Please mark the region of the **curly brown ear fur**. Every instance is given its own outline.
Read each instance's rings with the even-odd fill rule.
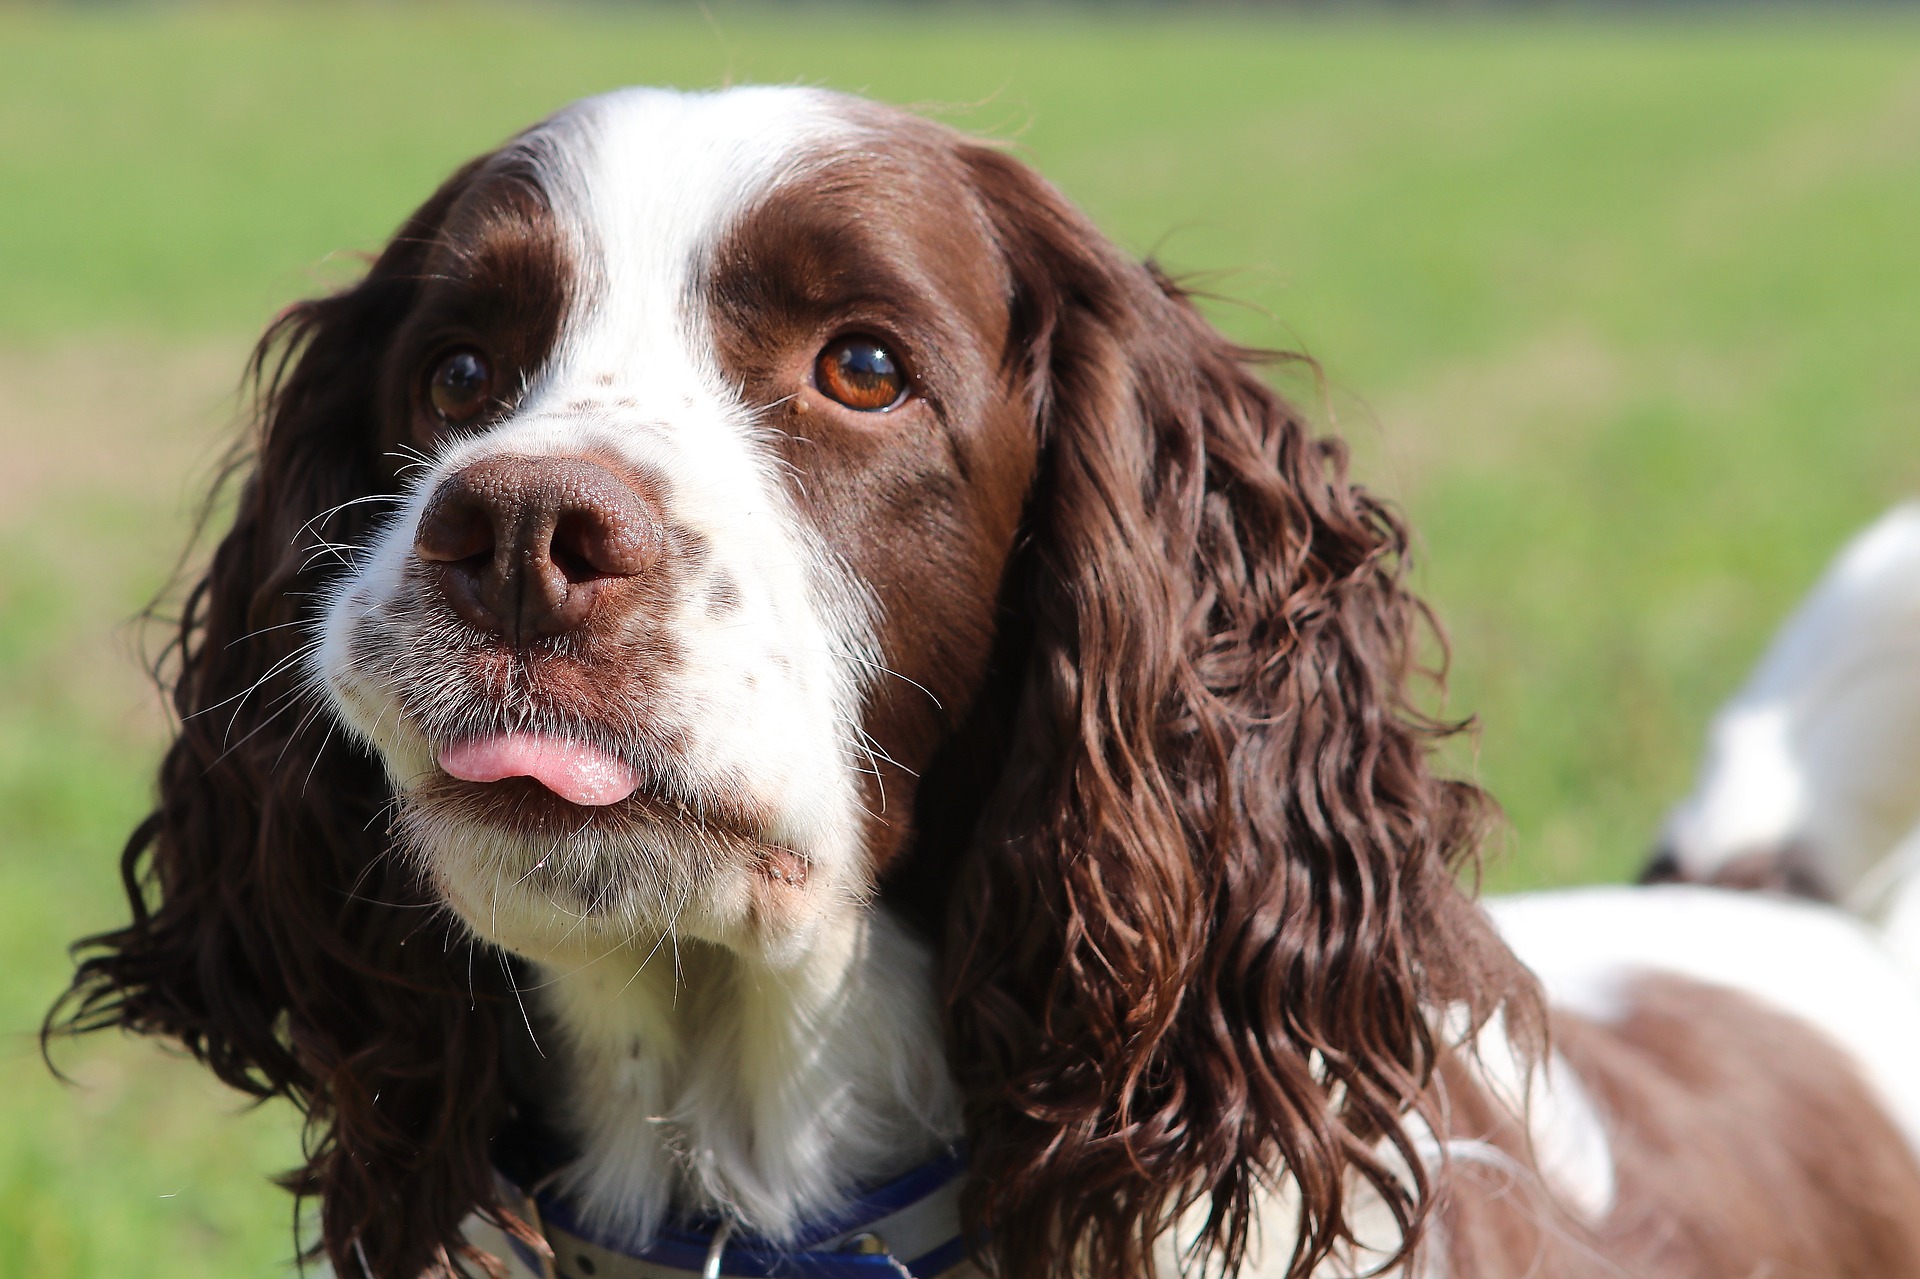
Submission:
[[[1453,883],[1488,807],[1479,790],[1429,772],[1429,747],[1445,731],[1407,701],[1425,611],[1403,586],[1405,532],[1391,512],[1346,479],[1343,446],[1317,438],[1163,277],[1122,258],[1049,188],[1009,158],[984,150],[968,153],[1014,272],[1016,321],[1009,359],[1023,366],[1047,457],[1011,599],[1031,627],[1012,750],[985,832],[962,872],[947,944],[951,1054],[965,1094],[973,1174],[968,1213],[1002,1279],[1139,1279],[1177,1218],[1204,1220],[1184,1263],[1231,1274],[1247,1256],[1258,1194],[1289,1180],[1299,1193],[1298,1233],[1287,1274],[1300,1277],[1350,1237],[1354,1185],[1369,1182],[1398,1221],[1404,1246],[1417,1244],[1434,1186],[1402,1120],[1427,1087],[1436,1057],[1433,1009],[1464,1002],[1480,1017],[1524,983],[1515,965]]]
[[[307,1115],[306,1165],[286,1178],[290,1189],[321,1197],[322,1244],[338,1273],[394,1277],[451,1272],[460,1221],[474,1205],[494,1205],[485,1144],[504,1113],[494,1003],[499,965],[445,921],[413,873],[387,853],[388,786],[373,761],[329,735],[301,660],[317,598],[341,564],[328,548],[364,544],[382,506],[354,500],[392,490],[376,436],[381,356],[418,293],[420,273],[441,221],[477,165],[452,178],[408,223],[358,286],[290,309],[268,330],[253,358],[262,407],[251,469],[241,485],[233,522],[187,599],[170,646],[172,698],[181,726],[160,770],[158,807],[130,837],[121,866],[133,922],[78,944],[81,960],[70,990],[48,1018],[48,1032],[117,1026],[176,1039],[229,1084],[259,1097],[287,1096]]]

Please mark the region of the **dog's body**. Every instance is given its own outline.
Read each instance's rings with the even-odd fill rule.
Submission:
[[[77,1020],[175,1035],[234,1083],[303,1100],[317,1135],[306,1173],[334,1266],[398,1279],[462,1264],[462,1221],[509,1222],[490,1143],[507,1127],[533,1128],[552,1152],[543,1188],[612,1252],[642,1252],[667,1228],[710,1217],[723,1270],[728,1232],[795,1247],[865,1189],[966,1148],[968,1241],[1006,1279],[1140,1279],[1185,1263],[1263,1275],[1870,1276],[1920,1272],[1919,1093],[1899,1066],[1920,1043],[1920,1003],[1852,924],[1806,909],[1682,890],[1511,902],[1498,912],[1545,994],[1454,882],[1479,828],[1481,796],[1428,770],[1432,725],[1405,700],[1422,612],[1400,583],[1403,531],[1165,281],[1117,253],[1054,191],[1002,153],[900,113],[819,92],[753,89],[705,96],[630,91],[582,103],[454,175],[351,291],[295,309],[278,331],[294,352],[269,395],[255,472],[182,630],[181,735],[162,774],[163,805],[129,847],[130,876],[149,864],[160,896],[82,966]],[[1789,987],[1761,959],[1815,945]]]
[[[1447,1199],[1419,1256],[1397,1264],[1392,1256],[1400,1228],[1376,1196],[1358,1186],[1348,1213],[1357,1240],[1311,1272],[1320,1279],[1375,1274],[1413,1279],[1581,1279],[1613,1276],[1905,1275],[1920,1257],[1920,1184],[1912,1165],[1920,1134],[1920,995],[1866,927],[1819,907],[1687,885],[1655,888],[1577,890],[1492,900],[1488,908],[1504,939],[1541,979],[1551,1015],[1554,1050],[1537,1066],[1516,1053],[1498,1021],[1442,1065],[1426,1104],[1443,1133],[1419,1124],[1414,1149],[1435,1169],[1446,1167]],[[468,1222],[473,1238],[490,1242],[513,1279],[593,1273],[603,1278],[656,1273],[620,1268],[618,1233],[574,1228],[603,1247],[579,1247],[571,1234],[551,1270],[479,1218]],[[1240,1272],[1250,1279],[1285,1276],[1297,1241],[1297,1197],[1283,1189],[1259,1202],[1257,1241]],[[1176,1229],[1157,1248],[1158,1274],[1176,1273],[1184,1236]]]

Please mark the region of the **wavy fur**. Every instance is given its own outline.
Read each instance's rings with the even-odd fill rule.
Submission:
[[[332,297],[295,305],[268,329],[252,359],[261,407],[231,526],[187,597],[169,648],[168,684],[180,728],[160,767],[158,808],[132,833],[121,862],[132,923],[82,941],[73,986],[48,1018],[48,1031],[122,1027],[177,1040],[231,1086],[257,1097],[286,1096],[306,1117],[305,1165],[284,1178],[290,1190],[320,1199],[323,1247],[339,1273],[451,1274],[460,1221],[472,1210],[496,1208],[486,1144],[506,1114],[499,1069],[501,962],[467,937],[390,848],[388,788],[377,763],[335,741],[299,660],[313,606],[350,549],[368,538],[391,480],[370,431],[383,349],[409,308],[426,247],[469,173],[463,169],[409,221],[359,284]]]
[[[973,159],[1017,272],[1014,343],[1048,453],[1016,592],[1030,628],[1010,761],[954,907],[947,958],[954,1065],[969,1101],[976,1220],[1022,1248],[995,1249],[1004,1279],[1039,1279],[1071,1267],[1097,1279],[1146,1275],[1154,1242],[1197,1207],[1206,1222],[1188,1250],[1193,1265],[1232,1274],[1247,1253],[1259,1194],[1290,1180],[1300,1197],[1298,1232],[1287,1275],[1304,1275],[1350,1235],[1352,1172],[1382,1198],[1411,1249],[1432,1201],[1432,1181],[1402,1121],[1429,1084],[1437,1052],[1427,1010],[1464,1001],[1478,1019],[1524,984],[1451,879],[1472,853],[1488,806],[1478,789],[1432,775],[1427,752],[1450,728],[1421,716],[1407,698],[1425,611],[1403,586],[1406,532],[1389,509],[1347,480],[1344,447],[1320,438],[1252,371],[1258,356],[1225,342],[1166,278],[1119,258],[1056,194],[1004,156],[982,152]]]

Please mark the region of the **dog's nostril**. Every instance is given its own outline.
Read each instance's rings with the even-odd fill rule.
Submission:
[[[564,510],[556,518],[548,555],[570,582],[577,584],[604,577],[629,577],[642,570],[651,559],[652,529],[636,518],[638,511],[597,503]]]
[[[425,514],[416,533],[415,552],[422,560],[448,564],[471,560],[491,559],[496,545],[497,535],[492,516],[480,503],[455,499],[436,501]]]
[[[550,552],[552,561],[570,583],[578,585],[606,575],[599,572],[592,563],[582,556],[568,550],[556,537]]]

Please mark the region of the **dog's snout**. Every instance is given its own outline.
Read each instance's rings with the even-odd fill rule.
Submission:
[[[602,466],[581,458],[509,456],[477,461],[446,478],[431,496],[415,534],[414,553],[434,571],[439,589],[456,612],[471,625],[517,645],[579,629],[590,616],[606,584],[643,573],[656,558],[660,529],[646,502],[628,484]]]

